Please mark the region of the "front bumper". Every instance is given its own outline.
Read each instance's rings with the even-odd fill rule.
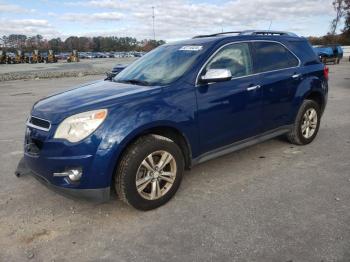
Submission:
[[[114,171],[114,156],[109,148],[101,146],[102,137],[101,131],[97,131],[89,137],[78,143],[70,143],[64,140],[53,139],[56,126],[54,124],[50,130],[41,130],[27,125],[25,137],[24,150],[24,156],[17,171],[19,174],[21,169],[37,178],[52,189],[69,196],[80,197],[91,200],[105,201],[109,199],[110,188]],[[81,170],[81,175],[80,179],[73,181],[68,176],[62,175],[70,170]]]
[[[107,202],[110,198],[110,187],[87,189],[71,188],[63,187],[52,184],[49,180],[42,176],[34,172],[28,167],[24,158],[22,158],[19,162],[15,172],[16,176],[27,175],[31,175],[43,184],[52,190],[58,193],[67,197],[83,199],[96,202]]]

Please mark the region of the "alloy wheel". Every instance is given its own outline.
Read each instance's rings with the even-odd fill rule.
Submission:
[[[163,150],[159,151],[156,151],[148,155],[141,163],[137,171],[136,178],[136,182],[135,180],[137,191],[142,198],[149,200],[155,200],[160,198],[169,192],[175,181],[176,176],[177,172],[177,167],[175,159],[169,152]]]
[[[318,123],[318,119],[317,112],[314,108],[309,108],[304,114],[302,121],[301,130],[303,137],[307,139],[311,138],[314,134],[317,128]]]

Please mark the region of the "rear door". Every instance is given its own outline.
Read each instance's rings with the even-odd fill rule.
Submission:
[[[298,86],[301,82],[302,76],[301,68],[299,67],[300,61],[292,52],[279,42],[267,41],[255,41],[253,45],[255,53],[255,72],[259,74],[262,91],[262,101],[263,99],[262,114],[262,131],[272,130],[287,124],[290,120],[290,114],[294,97]]]

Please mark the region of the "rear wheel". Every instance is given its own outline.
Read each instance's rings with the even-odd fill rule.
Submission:
[[[184,168],[184,159],[181,151],[177,144],[167,138],[157,135],[148,135],[140,138],[127,148],[126,152],[123,155],[118,167],[116,175],[115,184],[117,193],[121,200],[137,209],[144,210],[148,210],[156,208],[168,202],[176,192],[180,185]]]
[[[295,122],[291,131],[286,135],[289,141],[294,144],[300,145],[304,145],[308,144],[312,142],[316,136],[318,132],[320,124],[320,119],[321,117],[319,104],[312,100],[305,100],[302,104],[297,115]]]

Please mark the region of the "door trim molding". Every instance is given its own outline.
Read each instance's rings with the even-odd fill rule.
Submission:
[[[192,160],[191,166],[195,166],[196,165],[215,158],[231,153],[239,150],[259,143],[264,141],[269,140],[275,137],[288,133],[293,126],[294,125],[286,125],[263,133],[243,140],[235,142],[231,144],[212,150],[204,153],[197,157],[193,159]]]

